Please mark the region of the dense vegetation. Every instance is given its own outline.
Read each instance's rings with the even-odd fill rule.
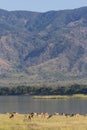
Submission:
[[[34,86],[24,86],[12,87],[8,88],[10,87],[0,87],[0,95],[65,95],[80,94],[87,94],[87,85],[83,85],[75,84],[74,85],[66,86],[60,86],[62,87],[58,86],[54,87],[53,86],[45,87],[47,86],[43,87],[45,86],[40,87]]]

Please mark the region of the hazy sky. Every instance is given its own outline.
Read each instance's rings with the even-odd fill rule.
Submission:
[[[87,0],[0,0],[0,9],[13,10],[25,10],[32,11],[43,12],[51,10],[57,10],[68,9],[79,8],[77,7],[87,6]]]

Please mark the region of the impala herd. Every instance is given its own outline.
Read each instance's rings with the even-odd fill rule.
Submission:
[[[28,120],[31,120],[36,117],[39,118],[45,118],[49,119],[55,116],[59,116],[70,117],[79,117],[81,115],[76,113],[77,114],[70,114],[66,113],[65,115],[65,113],[61,113],[61,114],[55,112],[54,114],[48,114],[47,112],[43,113],[39,113],[33,112],[31,113],[24,114],[24,118]],[[13,113],[9,113],[9,118],[14,118],[16,114],[17,115],[19,113],[16,112],[11,112]],[[84,114],[84,116],[85,116],[85,115]]]

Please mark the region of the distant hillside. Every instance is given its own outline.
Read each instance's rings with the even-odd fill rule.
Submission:
[[[71,10],[51,11],[43,13],[24,11],[12,11],[0,10],[0,83],[2,86],[15,85],[23,85],[38,84],[65,83],[73,83],[71,82],[87,83],[87,7]]]

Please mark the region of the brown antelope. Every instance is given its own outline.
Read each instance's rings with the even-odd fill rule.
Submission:
[[[51,118],[53,115],[49,115],[47,119]]]
[[[10,113],[10,114],[9,118],[13,118],[14,117],[14,113]]]

